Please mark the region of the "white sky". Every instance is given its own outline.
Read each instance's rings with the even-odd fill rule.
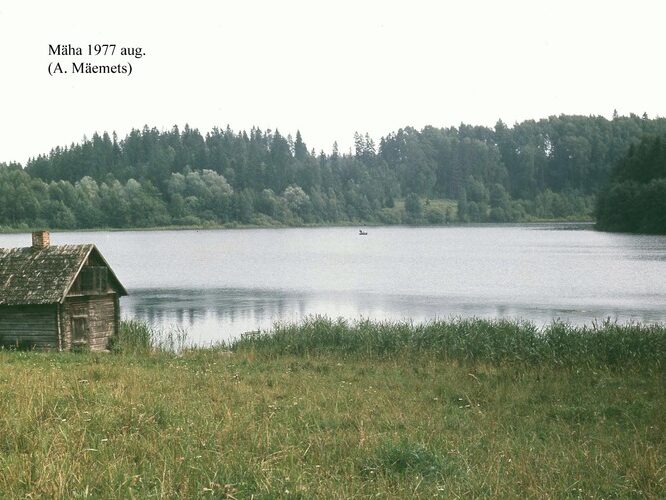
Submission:
[[[145,124],[163,129],[187,123],[204,133],[215,126],[249,130],[254,125],[294,134],[299,128],[309,148],[329,150],[336,139],[344,151],[352,144],[354,131],[367,132],[376,139],[403,126],[456,126],[463,123],[493,126],[499,117],[508,123],[557,114],[610,115],[614,112],[666,116],[665,2],[659,0],[605,1],[359,1],[140,1],[0,1],[0,161],[21,161],[99,132],[116,130],[120,137]],[[148,55],[133,62],[133,76],[91,75],[48,76],[49,61],[89,61],[99,64],[123,62],[128,58],[49,57],[47,45],[60,43],[83,47],[102,42],[143,47]]]

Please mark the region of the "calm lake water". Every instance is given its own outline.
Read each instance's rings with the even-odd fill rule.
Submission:
[[[162,328],[186,327],[190,341],[203,344],[236,337],[246,331],[269,328],[275,321],[297,321],[309,315],[320,314],[334,317],[424,321],[439,318],[459,317],[520,318],[544,325],[558,318],[578,325],[598,320],[666,322],[666,237],[599,233],[587,225],[565,224],[435,227],[369,227],[367,236],[358,236],[358,228],[321,228],[51,233],[52,244],[95,242],[131,295],[122,300],[123,317],[145,319]],[[30,234],[0,235],[0,247],[29,246]]]

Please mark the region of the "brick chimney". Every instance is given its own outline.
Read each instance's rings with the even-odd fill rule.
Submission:
[[[50,236],[49,231],[43,231],[36,231],[32,233],[32,248],[37,249],[41,249],[49,247],[50,243]]]

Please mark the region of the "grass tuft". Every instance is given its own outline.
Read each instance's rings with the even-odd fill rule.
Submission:
[[[439,456],[420,444],[410,442],[406,438],[397,442],[386,441],[376,448],[372,456],[361,462],[361,471],[367,477],[377,474],[388,475],[394,475],[411,474],[424,477],[440,475],[444,469],[444,462]]]

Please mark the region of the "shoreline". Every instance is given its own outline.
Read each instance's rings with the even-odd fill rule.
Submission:
[[[103,227],[67,229],[57,228],[49,229],[50,232],[57,233],[70,232],[74,233],[87,232],[112,232],[187,231],[250,229],[294,229],[364,227],[389,227],[422,228],[473,227],[509,227],[551,224],[560,224],[583,225],[593,227],[597,223],[593,220],[583,219],[570,220],[564,219],[546,219],[533,221],[515,222],[455,222],[443,224],[389,224],[378,222],[357,222],[326,224],[268,225],[238,224],[221,224],[186,226],[179,225],[169,226],[136,227],[122,228],[108,228]],[[28,228],[0,228],[0,234],[24,234],[45,229],[42,227],[32,227]]]

